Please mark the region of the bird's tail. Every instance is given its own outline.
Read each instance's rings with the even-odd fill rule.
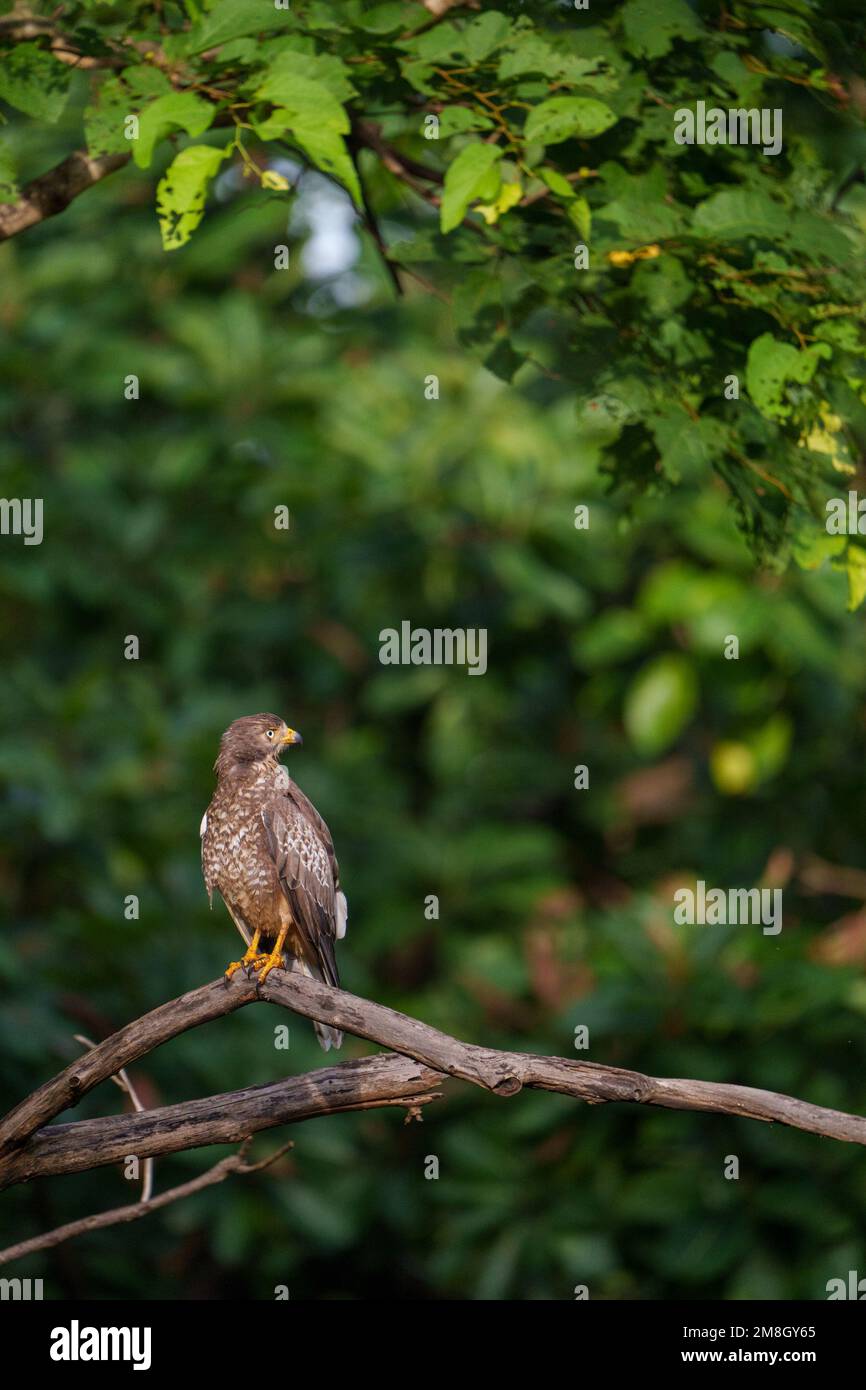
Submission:
[[[314,1020],[313,1025],[320,1045],[327,1053],[331,1048],[340,1049],[344,1037],[342,1031],[329,1025]],[[315,967],[311,967],[305,960],[295,957],[291,968],[311,978],[322,980],[322,972]]]
[[[333,1047],[338,1050],[341,1047],[343,1039],[343,1032],[336,1028],[319,1022],[314,1022],[314,1028],[321,1047],[327,1052]]]

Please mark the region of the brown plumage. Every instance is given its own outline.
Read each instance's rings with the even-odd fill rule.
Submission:
[[[287,746],[303,740],[277,716],[265,713],[238,719],[223,734],[216,764],[217,787],[201,825],[203,874],[210,899],[217,888],[248,947],[242,960],[230,963],[226,975],[244,966],[260,970],[260,981],[289,957],[289,967],[335,986],[339,985],[334,942],[345,934],[347,913],[331,836],[324,821],[277,760]],[[324,1050],[342,1045],[341,1031],[317,1022],[313,1025]],[[270,954],[259,953],[259,941],[272,943]]]

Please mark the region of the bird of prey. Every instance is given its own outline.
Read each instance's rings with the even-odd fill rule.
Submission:
[[[276,715],[265,713],[236,719],[222,736],[216,766],[217,790],[201,822],[202,868],[210,901],[216,887],[248,948],[242,959],[227,966],[226,979],[238,969],[258,970],[260,982],[289,958],[288,967],[333,986],[339,985],[334,942],[346,935],[347,907],[329,829],[310,801],[292,781],[278,759],[288,746],[302,743],[301,736]],[[317,1022],[313,1025],[323,1048],[340,1047],[343,1034],[337,1029]],[[270,946],[269,952],[259,951],[262,941]]]

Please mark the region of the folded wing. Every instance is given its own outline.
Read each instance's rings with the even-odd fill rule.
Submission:
[[[275,796],[261,812],[269,851],[272,857],[302,945],[305,961],[317,976],[330,986],[340,985],[333,942],[345,932],[345,897],[339,889],[339,871],[330,834],[324,822],[310,802],[294,784],[289,784],[284,793]]]

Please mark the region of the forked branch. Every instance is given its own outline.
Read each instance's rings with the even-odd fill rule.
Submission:
[[[837,1140],[866,1144],[866,1119],[770,1091],[725,1083],[651,1077],[631,1070],[585,1061],[496,1050],[465,1043],[409,1016],[294,973],[274,971],[263,985],[239,972],[228,982],[221,979],[165,1004],[122,1029],[78,1059],[16,1106],[0,1123],[0,1188],[48,1173],[77,1171],[109,1163],[132,1151],[142,1157],[239,1139],[259,1129],[325,1114],[386,1104],[417,1103],[447,1076],[469,1082],[500,1096],[512,1096],[525,1086],[560,1093],[595,1105],[615,1101],[727,1114],[783,1124]],[[45,1128],[54,1117],[74,1105],[95,1086],[175,1036],[257,1001],[272,1002],[380,1045],[399,1055],[354,1060],[266,1086],[123,1116]]]

